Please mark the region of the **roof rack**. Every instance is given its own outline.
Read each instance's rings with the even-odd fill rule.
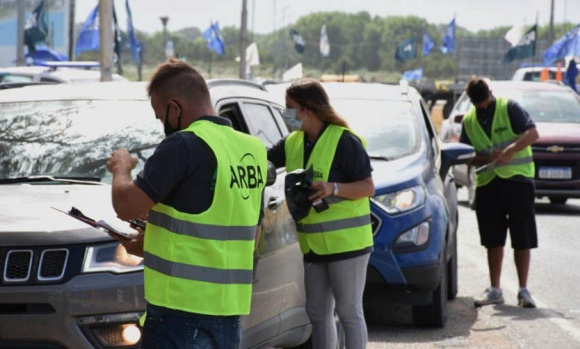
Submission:
[[[98,68],[100,65],[100,63],[96,61],[43,61],[37,63],[38,66],[42,66],[49,67],[52,72],[58,68],[80,68],[85,69]]]
[[[252,81],[239,79],[225,78],[221,78],[217,79],[211,79],[207,81],[208,88],[209,87],[213,87],[225,85],[237,85],[256,88],[261,90],[263,91],[267,91],[267,89],[262,85],[258,83]]]

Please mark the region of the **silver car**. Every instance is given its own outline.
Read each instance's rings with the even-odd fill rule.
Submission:
[[[81,89],[72,84],[21,87],[0,91],[0,222],[0,347],[85,348],[139,348],[141,335],[138,320],[145,310],[141,259],[131,255],[106,233],[55,210],[67,211],[75,207],[91,218],[105,220],[119,229],[126,229],[128,224],[117,219],[111,204],[111,177],[104,166],[113,149],[126,148],[140,160],[133,172],[134,177],[163,138],[163,126],[155,117],[147,97],[144,83],[119,82],[87,84]],[[272,184],[266,188],[263,227],[258,249],[251,314],[243,318],[243,348],[300,346],[309,339],[311,328],[304,306],[302,256],[297,243],[295,229],[284,200],[283,181],[284,172],[271,176]],[[262,86],[239,80],[213,80],[208,82],[216,111],[231,120],[235,128],[258,136],[269,147],[288,133],[280,115],[281,106],[272,100]]]

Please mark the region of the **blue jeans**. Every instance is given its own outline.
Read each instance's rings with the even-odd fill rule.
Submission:
[[[241,320],[240,316],[211,316],[199,314],[188,314],[184,316],[168,312],[161,311],[156,307],[152,307],[148,305],[147,310],[146,318],[143,330],[142,349],[236,349],[239,347],[241,338]]]

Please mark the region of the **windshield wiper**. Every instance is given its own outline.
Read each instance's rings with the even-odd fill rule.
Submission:
[[[32,183],[47,182],[55,182],[69,184],[76,184],[99,185],[103,185],[100,178],[84,177],[64,177],[58,176],[40,175],[38,176],[30,176],[14,178],[10,178],[0,179],[0,184]]]

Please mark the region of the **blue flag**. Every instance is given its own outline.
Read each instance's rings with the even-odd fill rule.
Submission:
[[[423,75],[423,69],[422,67],[414,70],[405,71],[402,76],[403,81],[404,80],[411,81],[418,81],[422,79]]]
[[[35,52],[38,45],[42,46],[46,46],[47,42],[48,32],[47,16],[45,6],[45,2],[46,1],[42,0],[33,11],[31,16],[28,19],[25,25],[24,32],[24,43],[27,47],[29,52]]]
[[[82,27],[76,42],[75,49],[75,54],[78,55],[83,51],[87,51],[98,50],[100,46],[99,39],[100,41],[99,28],[99,9],[98,4],[89,15]]]
[[[433,40],[429,35],[427,31],[424,31],[423,34],[423,45],[422,56],[427,56],[430,52],[434,46],[435,44]]]
[[[395,59],[400,62],[403,62],[409,59],[412,59],[416,57],[415,38],[411,38],[403,41],[397,46],[395,54]]]
[[[453,19],[449,24],[445,32],[445,34],[442,40],[441,53],[446,54],[454,52],[455,48],[455,18],[453,18]]]
[[[215,51],[220,56],[224,54],[225,50],[225,46],[222,38],[220,32],[219,26],[217,20],[215,23],[211,23],[209,28],[206,29],[202,34],[203,38],[206,40],[208,49]]]
[[[294,43],[294,46],[297,52],[301,54],[304,52],[305,47],[305,43],[303,39],[299,33],[294,29],[290,29],[289,34]]]
[[[141,63],[141,59],[140,55],[141,51],[141,45],[138,41],[135,32],[132,20],[132,13],[129,4],[129,0],[126,0],[127,22],[127,29],[129,40],[129,45],[131,52],[132,57],[138,67]]]
[[[580,56],[580,39],[579,35],[580,29],[580,24],[577,25],[556,42],[544,53],[543,57],[545,65],[552,65],[556,61],[565,57],[570,56]]]
[[[579,92],[577,91],[576,82],[576,77],[578,76],[579,72],[577,66],[577,65],[574,59],[571,59],[568,65],[565,75],[565,84],[571,87],[574,91]]]

